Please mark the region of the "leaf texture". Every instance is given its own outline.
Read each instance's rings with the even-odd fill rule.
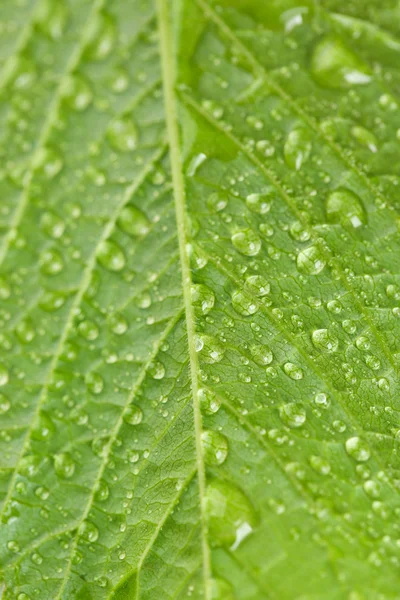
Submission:
[[[0,8],[0,133],[2,144],[0,231],[0,479],[1,503],[0,559],[4,600],[293,600],[382,600],[399,598],[400,530],[399,423],[400,283],[399,190],[400,145],[400,10],[396,0],[270,0],[144,0],[4,2]]]

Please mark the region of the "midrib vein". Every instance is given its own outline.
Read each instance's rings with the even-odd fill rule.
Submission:
[[[181,160],[175,90],[175,76],[173,64],[173,53],[168,0],[156,0],[157,6],[160,41],[160,50],[166,120],[170,151],[170,159],[174,192],[177,229],[178,234],[186,323],[190,364],[194,419],[197,465],[200,500],[200,513],[202,528],[203,569],[205,592],[205,600],[210,600],[211,561],[208,540],[205,507],[206,477],[201,443],[202,421],[198,395],[198,374],[199,368],[194,344],[195,332],[195,320],[191,297],[191,274],[187,248],[188,239],[186,225],[186,212],[185,191]]]

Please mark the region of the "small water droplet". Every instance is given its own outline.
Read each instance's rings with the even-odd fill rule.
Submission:
[[[237,290],[232,295],[232,305],[236,312],[241,315],[246,316],[254,315],[258,310],[259,306],[249,294],[243,291]]]
[[[1,387],[7,384],[9,380],[9,374],[7,368],[3,365],[0,364],[0,387]]]
[[[245,288],[249,293],[253,294],[258,297],[263,297],[269,294],[270,290],[270,285],[266,278],[260,275],[253,275],[246,278],[245,284]]]
[[[56,474],[61,477],[67,479],[72,477],[75,471],[75,463],[71,455],[67,452],[55,455],[54,460],[54,465]]]
[[[141,423],[143,418],[143,413],[140,407],[136,405],[132,404],[126,411],[123,417],[124,421],[129,424],[132,425],[137,425]]]
[[[224,355],[225,351],[223,347],[220,342],[213,337],[208,335],[198,335],[195,340],[195,344],[196,352],[199,353],[201,361],[207,364],[213,364],[221,361]]]
[[[269,212],[271,207],[271,200],[273,195],[273,191],[269,193],[254,193],[247,196],[246,200],[246,204],[249,209],[253,212],[257,214],[265,214]]]
[[[99,263],[106,269],[113,272],[118,272],[122,270],[125,266],[126,262],[125,256],[121,248],[115,243],[110,240],[105,240],[101,245],[98,251],[97,258]]]
[[[286,163],[291,169],[300,170],[302,166],[308,159],[311,153],[312,148],[312,144],[309,132],[304,127],[297,127],[290,132],[285,143],[284,150],[284,154]]]
[[[162,380],[165,375],[165,369],[164,365],[160,362],[158,361],[154,361],[151,365],[148,370],[149,375],[154,379],[157,380]]]
[[[93,341],[96,340],[99,334],[99,330],[95,322],[89,320],[85,320],[80,323],[78,327],[78,332],[81,337],[89,341]]]
[[[114,149],[121,152],[130,152],[136,149],[138,138],[138,132],[136,126],[133,121],[129,116],[125,116],[125,117],[112,121],[108,129],[108,133],[107,134],[109,142]]]
[[[115,24],[111,16],[104,11],[103,11],[90,20],[90,29],[88,33],[88,44],[85,53],[88,59],[96,61],[105,59],[111,52],[114,46],[116,37],[116,29]]]
[[[291,428],[298,428],[304,425],[306,421],[306,411],[304,407],[299,403],[292,402],[283,405],[280,409],[280,417],[283,423],[287,426]]]
[[[205,414],[210,415],[217,413],[221,405],[221,401],[217,397],[213,391],[202,389],[198,389],[198,398],[200,403],[201,409]]]
[[[339,343],[337,337],[328,330],[326,329],[320,329],[314,331],[311,337],[314,347],[320,350],[328,352],[335,352],[338,348]]]
[[[53,212],[47,211],[42,216],[40,221],[40,225],[43,231],[50,237],[54,239],[60,238],[64,234],[65,225],[61,218]]]
[[[291,379],[296,380],[300,380],[302,379],[304,375],[303,370],[299,367],[292,363],[288,362],[289,363],[285,363],[283,367],[284,371]]]
[[[124,207],[118,219],[118,226],[126,233],[135,237],[140,237],[146,235],[150,228],[150,223],[146,215],[139,209],[135,206],[129,205]]]
[[[215,300],[215,296],[213,292],[210,288],[203,284],[194,284],[191,289],[191,294],[192,302],[195,307],[199,308],[202,314],[205,315],[209,313],[214,306]]]
[[[99,531],[96,525],[89,521],[85,521],[80,528],[80,532],[79,532],[82,539],[87,542],[92,543],[98,540],[99,536]]]
[[[101,394],[104,388],[104,383],[103,379],[99,373],[91,372],[86,375],[85,380],[86,386],[89,392],[94,395],[98,395]]]
[[[324,268],[326,263],[322,252],[317,245],[313,245],[301,251],[300,251],[297,257],[297,267],[300,272],[307,274],[317,274],[321,272]]]
[[[253,344],[250,348],[251,355],[254,362],[260,366],[264,366],[268,365],[272,362],[273,358],[273,354],[269,348],[263,345],[257,344]]]

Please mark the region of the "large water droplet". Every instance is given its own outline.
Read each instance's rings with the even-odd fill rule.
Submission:
[[[100,13],[90,20],[90,28],[88,36],[89,41],[85,53],[90,60],[103,60],[109,55],[113,48],[116,37],[116,29],[115,24],[111,16],[104,12]]]
[[[366,66],[340,39],[329,36],[321,40],[315,48],[312,56],[311,65],[311,73],[316,82],[323,87],[337,89],[350,87],[354,85],[363,85],[368,84],[371,80],[371,76]]]
[[[67,452],[55,455],[54,460],[54,466],[56,474],[61,477],[67,479],[72,477],[75,471],[75,463],[71,455]]]
[[[150,223],[146,215],[139,209],[135,206],[129,205],[124,207],[118,219],[118,224],[121,229],[122,230],[132,236],[139,237],[147,234],[150,228]]]
[[[345,446],[347,454],[359,462],[363,462],[367,461],[370,457],[370,451],[368,446],[366,442],[359,437],[355,436],[355,437],[350,438],[346,441]]]
[[[210,465],[221,465],[226,460],[228,453],[228,443],[226,438],[219,432],[211,430],[205,430],[202,434],[201,438],[205,461]]]
[[[32,438],[39,441],[43,441],[47,440],[53,436],[56,430],[56,428],[50,416],[46,412],[42,411],[39,416],[38,422],[35,425],[32,431]]]
[[[253,344],[250,348],[251,355],[254,362],[260,366],[265,366],[271,363],[273,359],[273,355],[270,349],[263,345],[257,344]]]
[[[126,411],[123,417],[124,421],[129,424],[132,425],[137,425],[141,423],[143,418],[143,413],[140,407],[136,405],[132,404]]]
[[[99,263],[106,269],[113,272],[117,272],[121,271],[124,267],[126,262],[125,256],[121,248],[117,244],[110,240],[105,240],[101,245],[98,251],[97,258]]]
[[[243,291],[238,290],[232,294],[232,305],[236,312],[241,315],[245,316],[249,316],[254,314],[259,310],[259,306],[254,300],[251,295]]]
[[[45,234],[52,238],[56,239],[61,237],[64,234],[65,224],[60,217],[53,212],[47,211],[42,216],[40,221],[40,225]]]
[[[210,415],[217,413],[221,405],[221,402],[214,392],[202,388],[198,390],[198,398],[200,403],[201,409],[205,414]]]
[[[285,363],[283,367],[284,371],[291,379],[296,380],[300,380],[302,379],[304,375],[302,369],[296,365],[292,363],[288,362],[289,363]]]
[[[191,289],[191,293],[192,301],[195,307],[199,308],[202,314],[205,315],[209,313],[213,307],[215,300],[215,296],[212,290],[203,284],[194,284]]]
[[[323,254],[319,247],[315,245],[313,245],[301,251],[300,251],[297,257],[297,267],[300,272],[308,274],[317,274],[321,272],[324,268],[326,264]]]
[[[306,421],[306,411],[304,407],[299,403],[292,402],[284,405],[280,408],[280,416],[283,423],[287,426],[291,428],[298,428],[302,426]]]
[[[220,342],[213,337],[208,335],[197,335],[195,342],[196,352],[198,352],[202,361],[208,364],[216,363],[221,361],[224,355],[225,350],[224,349]]]
[[[206,510],[208,518],[209,532],[212,539],[216,545],[228,546],[234,551],[240,544],[253,530],[257,523],[257,517],[253,506],[243,492],[236,486],[226,481],[214,479],[207,485],[206,500]]]
[[[258,254],[261,248],[261,240],[253,230],[249,229],[245,229],[236,233],[232,235],[231,240],[234,247],[242,254],[249,257],[254,256]]]
[[[286,163],[291,169],[300,170],[301,166],[307,161],[311,153],[312,148],[312,144],[309,132],[304,127],[297,127],[290,132],[286,141],[284,148],[284,154]]]
[[[125,117],[112,121],[107,132],[108,139],[112,147],[116,150],[122,152],[130,152],[136,149],[138,138],[138,132],[135,124],[129,116],[125,116]]]
[[[345,189],[339,189],[330,194],[327,199],[326,206],[326,212],[328,221],[334,223],[340,223],[343,225],[351,225],[354,229],[366,224],[367,218],[364,208],[360,199],[358,196],[349,190]]]
[[[92,543],[96,541],[98,541],[97,540],[99,536],[99,531],[96,525],[89,521],[85,521],[82,525],[79,531],[81,537],[84,541]]]
[[[312,342],[315,348],[328,352],[333,352],[337,350],[338,346],[338,340],[336,336],[332,334],[329,330],[325,329],[320,329],[314,331],[311,336]]]

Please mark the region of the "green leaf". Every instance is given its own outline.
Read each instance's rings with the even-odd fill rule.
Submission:
[[[398,598],[400,553],[400,401],[400,178],[400,16],[398,0],[302,0],[113,0],[3,1],[0,8],[0,128],[2,160],[0,175],[0,485],[1,495],[0,562],[3,600],[261,600],[382,600]]]

